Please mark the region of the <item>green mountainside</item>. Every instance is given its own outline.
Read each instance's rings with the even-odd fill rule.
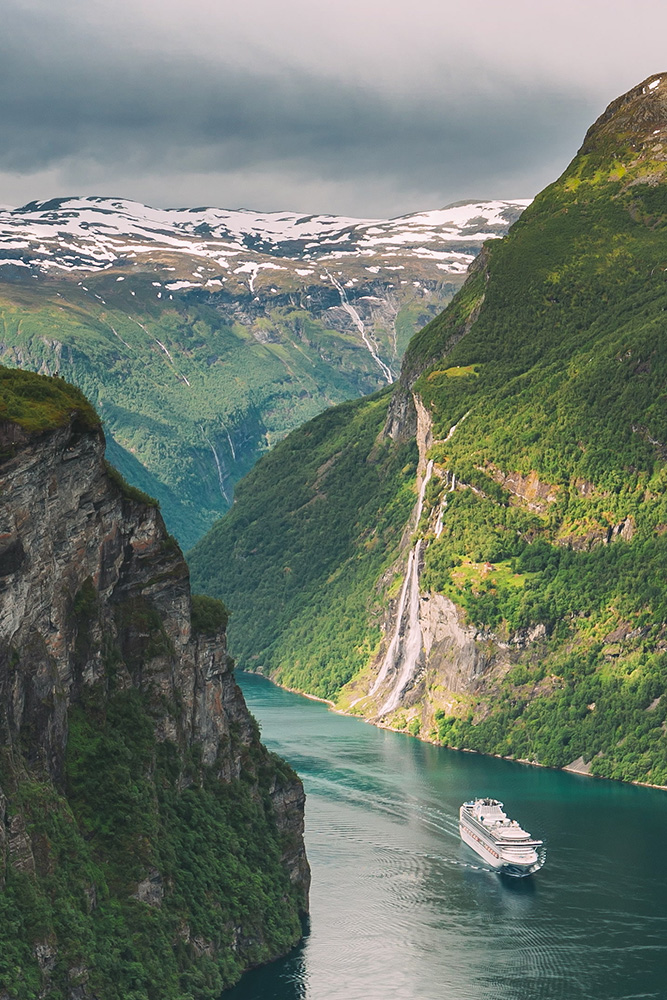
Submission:
[[[203,209],[161,211],[116,199],[88,197],[34,203],[0,213],[0,364],[63,376],[86,394],[103,418],[109,457],[129,481],[159,500],[167,527],[189,548],[231,504],[236,481],[251,469],[258,457],[288,433],[329,406],[373,392],[395,380],[410,337],[438,313],[463,283],[465,270],[487,238],[504,234],[526,205],[526,201],[467,203],[393,220],[360,220]]]
[[[109,457],[127,479],[159,500],[168,526],[184,545],[192,545],[230,504],[235,483],[271,444],[327,406],[371,391],[383,383],[369,354],[351,335],[330,329],[315,317],[291,307],[274,307],[273,325],[280,333],[260,340],[252,323],[234,322],[198,295],[176,295],[171,301],[157,300],[151,280],[156,274],[148,272],[116,285],[116,274],[86,276],[86,290],[71,282],[49,280],[7,284],[0,286],[0,362],[49,373],[57,372],[84,391],[104,420]]]
[[[503,240],[486,246],[451,305],[411,340],[383,435],[361,404],[296,431],[273,455],[273,476],[261,462],[241,491],[232,516],[222,520],[191,555],[196,583],[226,600],[232,611],[232,645],[246,668],[255,665],[284,683],[334,699],[345,708],[444,743],[630,780],[667,784],[667,589],[667,420],[665,314],[667,307],[667,76],[656,76],[616,100],[588,132],[581,150],[560,179],[541,193]],[[262,595],[302,551],[307,523],[312,531],[318,485],[298,457],[309,450],[307,435],[328,422],[336,431],[319,443],[317,460],[333,480],[340,455],[340,423],[359,420],[357,461],[365,473],[364,509],[385,512],[385,498],[368,492],[378,454],[398,452],[417,432],[422,486],[427,458],[433,461],[415,534],[408,510],[404,477],[390,497],[402,509],[389,537],[379,518],[375,532],[324,489],[329,509],[319,533],[345,539],[316,599],[309,588],[293,580],[289,615],[272,610]],[[411,666],[397,702],[373,689],[393,633],[407,649],[407,623],[394,632],[408,550],[418,537],[421,649],[412,666],[405,658],[389,665],[387,683]],[[267,517],[278,506],[294,532],[277,535],[263,548]],[[263,576],[248,578],[242,569],[254,548],[263,552]],[[347,599],[358,628],[348,637],[340,615]],[[368,573],[368,585],[362,594],[353,581]],[[337,643],[330,654],[325,636],[336,633]],[[397,536],[407,528],[397,560]]]
[[[331,699],[367,662],[379,643],[383,603],[375,582],[398,555],[403,528],[413,506],[417,450],[413,441],[398,445],[382,435],[391,389],[378,394],[328,410],[277,445],[238,486],[234,508],[191,550],[189,562],[199,590],[216,595],[223,591],[230,596],[234,610],[229,626],[235,655],[244,668],[277,671],[281,683]]]

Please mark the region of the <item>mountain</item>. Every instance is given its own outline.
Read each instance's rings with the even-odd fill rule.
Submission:
[[[307,907],[309,872],[303,845],[304,788],[286,763],[266,751],[234,679],[225,639],[226,609],[218,601],[190,595],[188,569],[155,504],[130,487],[104,460],[104,440],[97,414],[78,390],[59,379],[0,367],[0,487],[3,499],[0,544],[0,947],[0,996],[20,1000],[112,1000],[196,997],[213,1000],[247,968],[285,953],[301,938],[300,916]]]
[[[251,468],[257,457],[292,429],[333,403],[367,394],[394,380],[411,334],[436,314],[463,282],[465,270],[486,239],[503,235],[528,202],[478,202],[391,220],[365,220],[211,209],[159,210],[114,198],[75,198],[36,203],[0,212],[0,363],[62,375],[85,391],[103,417],[110,457],[129,481],[159,499],[168,527],[189,547],[230,504],[236,480]]]
[[[233,613],[230,643],[243,666],[264,671],[283,684],[327,698],[346,710],[442,743],[615,778],[667,785],[667,497],[667,349],[663,330],[667,298],[667,73],[651,77],[612,103],[589,131],[579,152],[560,178],[539,195],[503,239],[486,244],[453,302],[411,340],[396,387],[323,414],[283,441],[238,487],[236,505],[192,551],[191,568],[197,586],[228,601]]]

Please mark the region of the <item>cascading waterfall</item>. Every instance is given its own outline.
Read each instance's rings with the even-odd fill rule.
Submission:
[[[419,621],[419,567],[422,544],[421,539],[416,542],[409,555],[407,569],[400,596],[394,633],[377,677],[371,689],[370,695],[376,692],[389,674],[399,663],[401,666],[389,696],[380,710],[380,714],[386,714],[397,706],[406,685],[414,672],[422,648],[422,636]],[[434,461],[430,460],[426,468],[420,491],[416,512],[415,525],[418,526],[422,513],[426,488],[432,474]]]
[[[401,626],[404,615],[407,595],[412,576],[412,567],[416,549],[412,549],[409,554],[405,578],[402,585],[397,612],[396,625],[393,636],[382,663],[380,671],[369,693],[374,694],[384,681],[389,671],[393,669],[396,664],[401,636]]]
[[[236,454],[235,449],[229,430],[222,420],[221,421],[222,426],[226,434],[230,449],[233,460],[236,461]]]
[[[447,434],[443,440],[446,442],[450,440],[455,432],[458,426],[469,416],[470,410],[469,410],[455,423],[451,426]]]
[[[381,716],[394,710],[399,704],[404,691],[416,668],[422,648],[422,634],[419,619],[419,578],[422,543],[420,538],[410,552],[405,577],[400,595],[394,632],[377,677],[369,692],[371,696],[378,690],[390,674],[400,667],[390,693],[379,711]],[[421,487],[417,506],[415,526],[419,525],[423,509],[426,487],[431,477],[434,463],[431,459],[427,465]],[[446,495],[441,504],[435,528],[436,537],[440,537],[443,529],[443,518],[447,503]],[[468,416],[469,410],[449,430],[444,440],[450,440],[457,428]],[[456,477],[454,473],[447,493],[453,492],[456,487]]]
[[[399,638],[402,665],[390,694],[379,713],[385,714],[393,710],[398,706],[402,693],[413,674],[422,649],[422,634],[419,622],[419,563],[421,552],[422,541],[420,538],[411,553],[412,562],[410,567],[408,589],[407,616],[401,643]]]
[[[452,474],[452,480],[443,498],[439,509],[434,531],[436,538],[439,538],[442,533],[444,525],[443,521],[444,517],[444,513],[448,505],[447,495],[455,490],[456,486],[456,478],[455,474]],[[449,471],[446,474],[446,484],[449,484]]]
[[[186,385],[191,388],[191,384],[186,376],[177,370],[172,355],[166,346],[158,339],[153,337],[145,325],[128,314],[124,315],[143,330],[147,337],[155,343],[169,360],[169,365],[176,377]],[[116,336],[119,336],[113,328],[111,327]]]
[[[340,296],[342,308],[350,315],[373,359],[380,368],[388,384],[392,384],[395,378],[391,370],[379,357],[377,353],[377,343],[374,344],[366,332],[364,323],[358,313],[349,302],[344,288],[330,272],[326,272]]]
[[[216,449],[206,434],[202,425],[200,424],[200,429],[205,440],[211,449],[217,469],[220,491],[226,502],[229,503],[229,498],[225,490],[223,473],[221,463]]]

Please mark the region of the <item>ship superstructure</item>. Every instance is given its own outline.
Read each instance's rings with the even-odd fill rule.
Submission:
[[[491,867],[501,873],[515,877],[525,877],[539,870],[544,864],[546,852],[543,841],[534,839],[514,820],[509,819],[503,810],[503,803],[493,798],[477,798],[461,805],[459,827],[462,840],[470,847]]]

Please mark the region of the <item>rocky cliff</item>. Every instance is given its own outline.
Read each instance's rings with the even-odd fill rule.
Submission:
[[[226,648],[224,607],[211,599],[191,599],[187,566],[175,541],[167,534],[158,507],[126,484],[104,461],[104,438],[95,415],[78,393],[62,381],[3,369],[0,381],[0,705],[0,981],[6,998],[65,996],[77,998],[216,996],[246,968],[288,950],[300,937],[299,915],[307,908],[309,873],[303,845],[303,789],[294,772],[264,749],[235,681]]]

